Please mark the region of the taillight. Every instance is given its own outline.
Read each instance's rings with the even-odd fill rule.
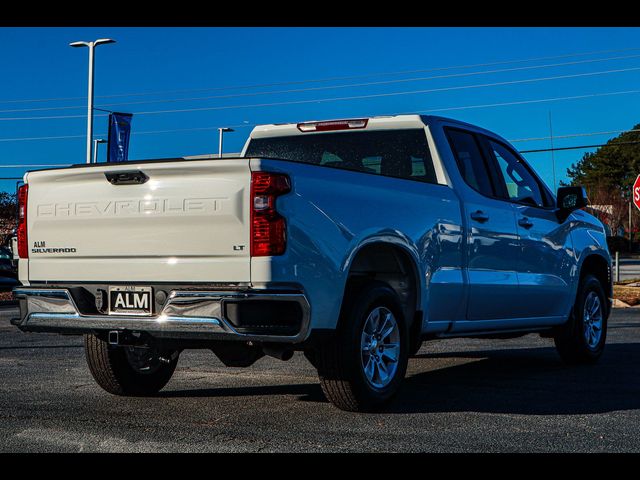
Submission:
[[[18,204],[17,233],[18,254],[20,258],[28,258],[27,220],[28,185],[26,184],[19,187],[17,195]]]
[[[290,181],[288,175],[266,172],[252,172],[251,185],[251,256],[271,256],[284,254],[286,246],[286,221],[276,210],[275,205],[277,197],[291,191]]]

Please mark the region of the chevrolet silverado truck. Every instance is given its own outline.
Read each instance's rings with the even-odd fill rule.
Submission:
[[[459,337],[505,338],[534,333],[553,339],[561,358],[571,364],[595,362],[603,352],[612,293],[611,262],[602,223],[586,212],[587,198],[582,187],[560,187],[555,196],[511,144],[490,131],[458,121],[434,116],[401,115],[256,126],[238,158],[183,158],[86,165],[27,172],[19,192],[19,222],[17,236],[20,287],[14,290],[21,312],[12,322],[23,331],[83,335],[87,362],[94,379],[105,391],[118,395],[154,395],[168,383],[183,349],[210,349],[228,367],[248,367],[265,355],[287,360],[298,350],[316,367],[325,396],[339,408],[350,411],[381,410],[393,398],[405,376],[408,360],[427,339]]]

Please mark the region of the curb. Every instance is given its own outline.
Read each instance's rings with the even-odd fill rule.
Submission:
[[[612,308],[640,308],[640,304],[634,305],[630,305],[618,299],[613,299]]]

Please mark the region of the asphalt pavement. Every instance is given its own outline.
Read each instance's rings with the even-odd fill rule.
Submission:
[[[615,309],[610,322],[606,352],[596,366],[568,367],[559,360],[551,340],[532,335],[510,340],[449,339],[425,343],[417,357],[410,360],[405,386],[388,412],[375,414],[356,414],[339,411],[324,399],[315,371],[298,352],[288,363],[265,357],[247,369],[226,368],[210,351],[183,351],[175,375],[157,398],[122,398],[105,393],[94,383],[85,362],[81,338],[46,334],[24,334],[9,324],[10,311],[0,312],[0,452],[364,452],[640,452],[640,309]]]

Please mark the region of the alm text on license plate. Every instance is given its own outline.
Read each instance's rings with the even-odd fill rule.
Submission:
[[[109,289],[109,314],[130,315],[152,315],[152,287],[130,286],[111,286]]]

